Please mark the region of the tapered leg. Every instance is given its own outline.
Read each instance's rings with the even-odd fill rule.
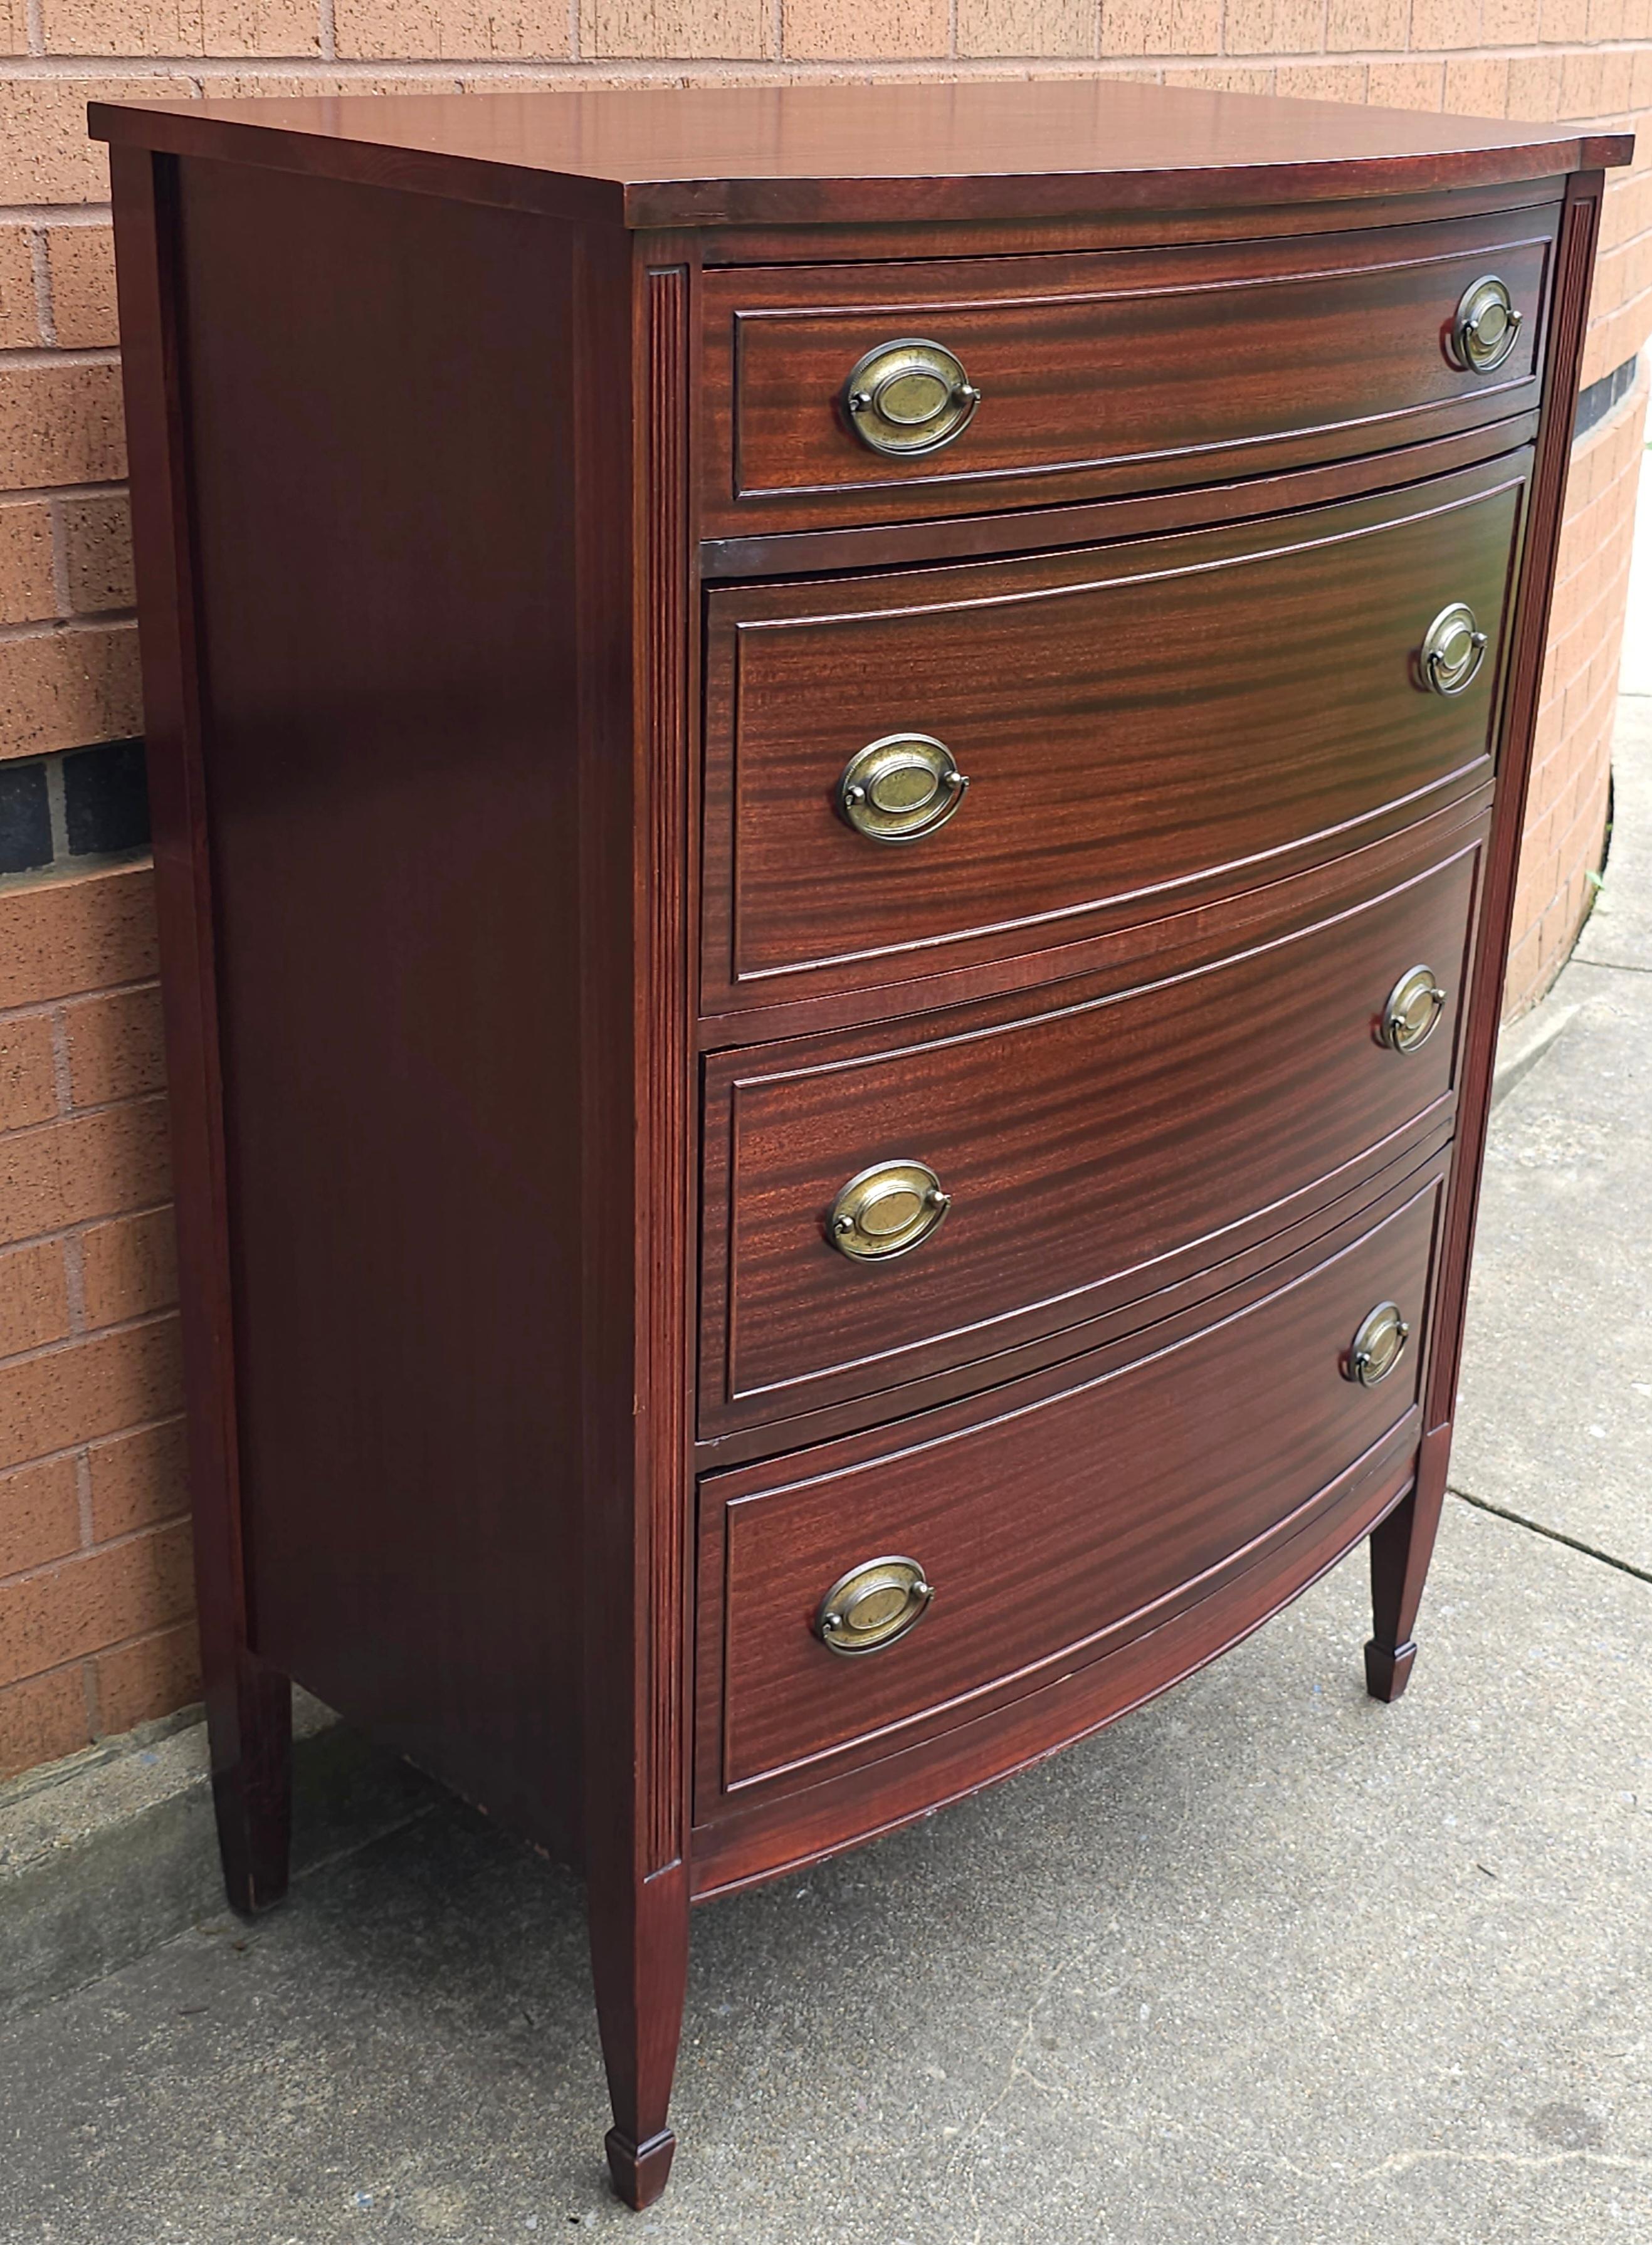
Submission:
[[[207,1674],[206,1692],[215,1815],[227,1896],[233,1909],[251,1916],[282,1898],[289,1882],[291,1784],[291,1688],[289,1681],[241,1649],[231,1649],[223,1657],[220,1672]]]
[[[638,2211],[658,2199],[669,2178],[676,2140],[666,2120],[682,2026],[688,1960],[688,1896],[685,1868],[676,1863],[649,1878],[631,1882],[602,1877],[593,1869],[589,1893],[590,1935],[598,2018],[615,2122],[604,2142],[615,2188],[625,2203]]]
[[[1423,1444],[1415,1489],[1372,1533],[1370,1543],[1374,1635],[1364,1649],[1367,1686],[1370,1695],[1390,1703],[1404,1692],[1417,1652],[1413,1631],[1438,1524],[1445,1487],[1451,1428],[1447,1426],[1435,1429]]]

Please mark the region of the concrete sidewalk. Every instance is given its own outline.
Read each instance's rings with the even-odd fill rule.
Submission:
[[[1550,1005],[1576,1007],[1565,1033],[1499,1106],[1488,1165],[1459,1441],[1411,1695],[1390,1709],[1363,1697],[1366,1573],[1356,1557],[1207,1674],[1050,1766],[866,1851],[699,1915],[676,2117],[683,2147],[666,2202],[636,2218],[608,2197],[599,2153],[606,2117],[576,1887],[452,1803],[306,1879],[283,1910],[249,1930],[225,1916],[0,2031],[1,2245],[333,2245],[333,2240],[517,2242],[588,2227],[614,2236],[758,2245],[1528,2245],[1652,2239],[1652,700],[1625,702],[1615,846],[1603,902]]]

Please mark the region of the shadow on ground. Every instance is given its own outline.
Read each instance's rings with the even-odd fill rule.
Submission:
[[[311,1879],[255,1930],[219,1921],[13,2028],[0,2045],[9,2177],[0,2236],[79,2245],[323,2245],[341,2239],[516,2241],[587,2227],[663,2239],[920,2245],[1065,2239],[1349,2245],[1652,2236],[1652,2109],[1647,2060],[1652,1786],[1647,1629],[1652,1587],[1504,1522],[1458,1505],[1448,1513],[1413,1692],[1391,1710],[1365,1699],[1357,1682],[1365,1586],[1355,1561],[1205,1677],[1043,1770],[816,1872],[700,1913],[676,2117],[683,2145],[669,2199],[640,2219],[609,2200],[600,2173],[601,2082],[576,1887],[459,1809],[446,1809]]]

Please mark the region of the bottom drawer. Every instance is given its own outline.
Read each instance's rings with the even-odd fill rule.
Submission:
[[[1443,1177],[1437,1166],[1309,1265],[1280,1273],[1227,1314],[1149,1347],[1137,1341],[880,1431],[705,1479],[701,1485],[698,1797],[703,1819],[755,1798],[810,1785],[949,1728],[1117,1649],[1254,1564],[1345,1493],[1350,1476],[1385,1468],[1417,1432]],[[1407,1330],[1397,1362],[1383,1371],[1385,1321],[1379,1318],[1362,1363],[1356,1339],[1383,1305],[1396,1305]]]

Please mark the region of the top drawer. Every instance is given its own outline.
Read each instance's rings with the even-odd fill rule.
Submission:
[[[707,468],[700,524],[706,535],[935,517],[1220,480],[1386,449],[1503,417],[1538,404],[1548,283],[1559,205],[1485,217],[1294,239],[1023,258],[712,272],[704,275]],[[925,350],[878,354],[912,343]]]

